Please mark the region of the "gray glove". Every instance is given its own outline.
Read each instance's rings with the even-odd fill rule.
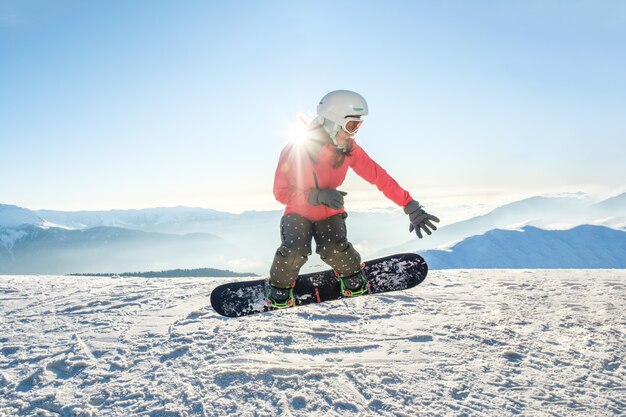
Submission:
[[[319,205],[324,205],[330,208],[337,210],[342,208],[344,204],[344,197],[348,193],[332,189],[311,189],[310,191],[308,200],[309,204],[316,206]]]
[[[440,223],[440,221],[438,217],[426,213],[417,201],[414,200],[404,208],[404,212],[409,215],[411,223],[409,227],[410,234],[414,229],[419,239],[423,239],[422,230],[431,235],[433,230],[434,231],[438,229],[432,222]]]

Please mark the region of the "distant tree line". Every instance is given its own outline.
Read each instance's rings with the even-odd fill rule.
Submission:
[[[115,276],[126,277],[148,277],[169,278],[192,277],[243,277],[258,276],[257,274],[251,273],[239,273],[228,270],[223,270],[211,268],[198,268],[196,269],[179,269],[160,271],[134,272],[114,273],[79,273],[67,274],[70,276],[84,276],[107,277]]]

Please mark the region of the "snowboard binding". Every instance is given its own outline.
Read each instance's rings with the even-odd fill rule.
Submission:
[[[341,296],[344,298],[348,297],[352,297],[362,295],[368,293],[371,285],[368,281],[363,268],[364,268],[365,264],[361,264],[361,269],[356,273],[352,275],[345,277],[340,277],[336,272],[336,275],[339,281],[340,285]]]
[[[279,309],[291,307],[295,306],[295,298],[293,292],[294,283],[288,288],[281,288],[273,286],[270,282],[269,288],[266,294],[266,304],[271,308],[275,309]]]

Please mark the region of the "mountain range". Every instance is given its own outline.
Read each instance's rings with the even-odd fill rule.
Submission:
[[[525,226],[519,230],[505,230],[497,229],[478,236],[472,236],[454,245],[448,250],[427,250],[422,253],[432,269],[503,268],[626,268],[626,231],[591,225],[582,225],[566,230],[545,230],[530,226]]]
[[[481,235],[494,229],[520,228],[524,226],[532,226],[548,230],[567,229],[584,224],[593,224],[618,229],[626,229],[626,193],[598,202],[583,194],[550,197],[538,196],[514,202],[497,208],[483,215],[441,227],[436,233],[423,240],[413,239],[384,251],[399,252],[430,249],[452,244],[470,236]]]
[[[280,211],[253,211],[236,214],[200,208],[178,207],[134,210],[86,211],[71,212],[46,210],[31,210],[17,206],[0,204],[0,274],[58,274],[82,272],[132,271],[211,267],[266,274],[275,250],[280,243],[279,232]],[[534,268],[538,267],[589,268],[624,268],[626,241],[626,193],[598,202],[583,194],[529,198],[499,207],[483,215],[440,227],[436,233],[421,240],[414,237],[407,239],[408,220],[400,209],[392,209],[350,213],[347,221],[349,238],[365,258],[399,252],[422,251],[432,268]],[[325,268],[314,254],[302,272]]]

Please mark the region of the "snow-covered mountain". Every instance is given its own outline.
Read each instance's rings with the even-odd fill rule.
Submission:
[[[222,251],[227,251],[229,245],[217,236],[206,234],[175,235],[154,233],[111,227],[97,227],[80,230],[69,230],[61,228],[44,228],[23,223],[20,227],[0,229],[0,274],[58,274],[90,272],[132,271],[172,269],[182,265],[189,268],[204,267],[209,262],[220,258]]]
[[[57,273],[117,271],[209,267],[266,274],[276,249],[280,243],[279,226],[281,211],[253,211],[236,214],[207,209],[182,207],[127,210],[67,212],[43,210],[33,211],[14,206],[0,205],[0,273]],[[626,193],[597,203],[586,195],[535,197],[502,206],[484,215],[448,225],[444,221],[438,232],[422,240],[413,237],[400,246],[396,245],[409,237],[407,216],[398,209],[350,213],[347,220],[349,238],[365,259],[393,253],[430,250],[449,246],[469,238],[475,248],[487,238],[472,239],[496,229],[507,229],[528,226],[545,229],[544,237],[561,238],[557,230],[567,230],[579,225],[591,224],[624,230],[626,226]],[[523,262],[523,252],[534,250],[528,246],[513,252],[504,266],[532,266]],[[314,255],[302,271],[307,272],[327,267]],[[556,259],[571,259],[571,251],[552,254]],[[451,255],[445,255],[446,261],[441,263],[443,268],[450,263]],[[505,236],[520,245],[525,242],[514,239],[515,234]],[[599,264],[585,263],[589,268]]]
[[[494,229],[518,228],[527,225],[549,230],[560,229],[568,229],[579,225],[588,224],[603,225],[608,227],[626,229],[626,193],[620,195],[598,203],[594,202],[591,198],[583,194],[551,197],[538,196],[511,203],[497,208],[486,214],[448,225],[443,224],[437,232],[425,239],[420,240],[414,237],[400,245],[381,250],[377,255],[411,251],[433,249],[460,241],[471,236],[480,235]]]
[[[37,225],[42,225],[46,222],[34,212],[30,210],[12,205],[0,204],[0,228],[5,228],[16,227],[24,224]]]
[[[82,229],[105,226],[110,227],[116,227],[143,231],[182,234],[203,231],[197,229],[201,224],[224,223],[233,220],[237,215],[204,208],[180,207],[166,207],[158,208],[99,211],[79,211],[73,212],[46,210],[40,210],[33,212],[38,216],[50,222],[76,229]]]
[[[468,238],[446,250],[430,250],[421,252],[432,269],[505,268],[626,268],[626,231],[613,229],[604,226],[585,225],[566,230],[544,230],[527,225],[519,230],[493,230],[481,235]]]
[[[129,271],[129,262],[119,263],[119,258],[127,258],[129,253],[135,253],[133,266],[138,270],[155,269],[157,264],[167,268],[211,267],[265,274],[280,242],[279,227],[282,211],[250,211],[239,214],[226,213],[207,209],[177,207],[136,210],[118,210],[98,212],[66,212],[41,210],[35,212],[20,208],[23,221],[13,221],[17,216],[7,216],[5,222],[0,216],[0,273],[53,273],[39,266],[44,266],[43,259],[32,250],[36,245],[47,254],[55,252],[54,273],[117,271]],[[348,220],[351,239],[366,257],[370,257],[373,252],[398,241],[399,236],[407,234],[407,217],[399,210],[381,210],[374,212],[351,213]],[[76,254],[84,252],[84,240],[80,232],[90,232],[96,242],[108,229],[116,229],[116,245],[109,245],[109,252],[103,253],[96,265],[80,264]],[[179,241],[192,241],[191,237],[200,234],[214,236],[212,245],[180,245]],[[68,230],[63,232],[56,230],[38,233],[32,231],[52,225]],[[169,252],[154,249],[162,246],[165,240],[173,242],[169,247]],[[320,262],[313,261],[306,265],[312,270],[320,268]],[[116,255],[113,249],[126,247],[123,253]],[[79,257],[83,261],[95,259],[91,257]],[[65,260],[59,248],[65,249]]]
[[[626,216],[626,193],[624,193],[619,195],[605,200],[600,202],[593,205],[592,208],[595,212],[599,214],[614,215],[614,213],[623,213],[624,216]]]

